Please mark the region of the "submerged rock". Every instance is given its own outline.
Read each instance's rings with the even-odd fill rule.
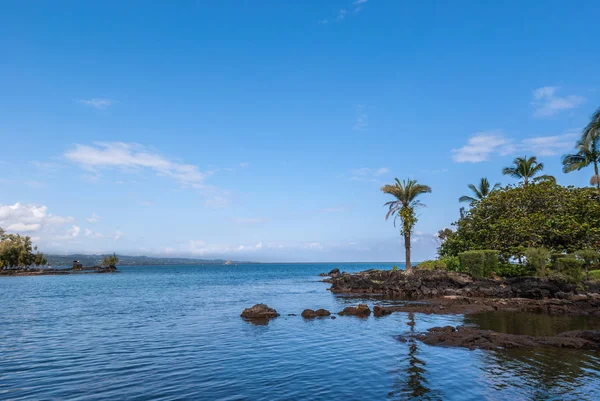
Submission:
[[[539,337],[526,335],[521,335],[502,333],[476,328],[460,326],[456,328],[449,326],[443,327],[435,327],[430,329],[425,333],[419,334],[413,337],[428,345],[432,345],[458,347],[462,347],[472,349],[481,349],[490,350],[511,348],[540,346],[579,349],[600,349],[600,331],[590,330],[580,330],[560,333],[554,336],[543,336]]]
[[[269,307],[265,304],[257,304],[249,308],[244,309],[240,316],[246,319],[270,319],[279,316],[276,310]]]
[[[347,307],[342,310],[344,311],[339,312],[339,315],[345,316],[350,315],[348,316],[368,317],[371,313],[371,311],[367,304],[359,304],[358,306],[354,307]]]

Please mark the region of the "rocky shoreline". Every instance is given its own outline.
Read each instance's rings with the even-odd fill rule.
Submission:
[[[405,337],[401,336],[397,339],[404,342],[412,337],[428,345],[459,347],[471,349],[479,349],[492,350],[539,346],[576,349],[600,349],[600,331],[592,330],[577,330],[560,333],[553,336],[535,336],[501,333],[477,328],[460,326],[455,328],[451,326],[430,328],[427,332]]]
[[[101,274],[120,273],[115,267],[108,267],[94,266],[92,267],[85,267],[81,269],[71,269],[73,268],[65,269],[23,269],[19,270],[13,269],[0,270],[0,277],[29,276],[37,276],[60,275],[69,275],[92,274]]]
[[[323,280],[332,284],[330,291],[335,294],[358,295],[380,295],[387,299],[391,299],[421,302],[408,302],[402,305],[381,307],[376,308],[375,315],[383,315],[395,312],[409,312],[443,314],[466,314],[496,311],[515,311],[557,314],[600,315],[600,282],[587,282],[580,285],[557,280],[527,277],[502,279],[473,279],[470,275],[441,271],[416,271],[410,276],[401,271],[370,270],[353,274],[335,272],[330,278]]]

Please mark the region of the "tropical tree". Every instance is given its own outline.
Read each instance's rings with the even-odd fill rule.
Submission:
[[[582,132],[582,140],[589,143],[594,139],[600,137],[600,107],[594,113],[590,121],[587,125]]]
[[[599,173],[600,153],[600,137],[595,136],[589,141],[584,140],[583,138],[577,141],[576,149],[577,153],[565,155],[562,160],[563,166],[563,171],[567,173],[580,170],[591,165],[594,167],[594,174],[590,180],[590,184],[596,186],[600,197],[600,177]]]
[[[456,256],[460,253],[471,250],[495,250],[500,252],[502,258],[505,262],[512,257],[521,258],[528,248],[545,248],[554,253],[571,253],[584,249],[600,250],[600,202],[595,201],[597,197],[596,189],[588,187],[564,187],[551,182],[543,182],[535,185],[523,186],[510,186],[500,189],[491,196],[473,204],[463,219],[453,223],[455,231],[443,241],[439,250],[440,256]]]
[[[492,188],[488,180],[486,177],[482,178],[481,179],[478,187],[473,184],[469,184],[468,187],[473,192],[474,196],[463,196],[459,198],[459,202],[466,202],[470,203],[481,200],[500,187],[500,183],[496,183]]]
[[[102,263],[103,266],[105,267],[109,267],[114,268],[119,261],[119,259],[116,254],[117,253],[113,253],[113,255],[108,255],[104,256]]]
[[[418,184],[416,180],[404,180],[401,182],[396,177],[394,185],[386,185],[381,188],[381,191],[387,194],[392,195],[395,199],[384,204],[384,206],[388,206],[388,211],[386,215],[386,221],[394,215],[394,226],[396,226],[396,219],[400,218],[402,226],[400,232],[404,237],[406,261],[406,273],[412,274],[411,255],[411,234],[418,219],[415,213],[416,208],[424,205],[417,199],[420,195],[431,192],[431,188],[428,185]]]
[[[536,157],[526,157],[518,157],[514,159],[513,166],[505,167],[502,171],[504,175],[508,175],[518,179],[522,179],[524,187],[527,187],[530,181],[536,182],[545,181],[556,182],[556,179],[550,175],[541,175],[536,177],[544,168],[544,163],[538,162]]]
[[[18,234],[8,234],[0,227],[0,270],[7,268],[11,269],[15,268],[20,269],[35,265],[41,265],[46,264],[46,260],[43,254],[37,251],[37,246],[33,246],[30,236],[22,236]]]

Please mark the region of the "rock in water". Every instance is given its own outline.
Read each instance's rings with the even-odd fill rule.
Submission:
[[[324,309],[319,309],[315,311],[311,309],[306,309],[302,312],[301,316],[306,319],[310,319],[318,317],[323,317],[330,316],[331,313],[328,310]]]
[[[368,317],[371,313],[371,311],[367,304],[359,304],[358,306],[354,307],[347,307],[342,311],[338,314],[343,316],[346,315],[362,317]]]
[[[240,316],[247,319],[270,319],[279,316],[279,315],[275,309],[269,307],[265,304],[257,304],[249,308],[244,309]]]

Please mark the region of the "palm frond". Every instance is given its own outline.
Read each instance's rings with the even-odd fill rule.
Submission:
[[[543,175],[541,176],[536,177],[532,180],[535,182],[549,182],[556,183],[556,179],[554,176],[550,175]]]
[[[463,202],[470,203],[478,201],[479,200],[475,198],[470,196],[462,196],[459,198],[459,202]]]

